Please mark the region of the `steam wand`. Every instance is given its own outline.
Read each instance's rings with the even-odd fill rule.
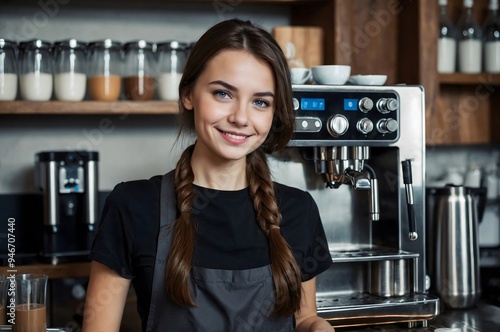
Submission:
[[[416,219],[414,209],[414,202],[412,181],[412,177],[411,160],[407,159],[401,162],[403,171],[403,181],[405,185],[406,194],[407,200],[408,213],[409,223],[409,239],[413,241],[418,238],[418,234],[416,231]]]
[[[380,219],[379,203],[378,182],[374,169],[365,162],[364,169],[370,174],[370,217],[371,221],[379,221]]]

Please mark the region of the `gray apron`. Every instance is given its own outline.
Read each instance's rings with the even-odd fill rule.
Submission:
[[[223,270],[192,267],[191,271],[190,286],[191,293],[197,306],[193,307],[180,307],[170,301],[165,292],[165,273],[167,254],[171,244],[171,225],[176,219],[176,202],[173,181],[173,172],[169,172],[162,177],[160,204],[160,226],[154,271],[150,308],[146,331],[188,332],[195,331],[209,331],[220,332],[224,331],[239,332],[255,331],[266,332],[287,332],[294,331],[293,317],[277,318],[270,315],[274,305],[274,289],[270,265],[257,268],[242,270]]]

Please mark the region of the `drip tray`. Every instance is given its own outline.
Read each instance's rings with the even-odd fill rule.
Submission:
[[[324,297],[317,297],[317,309],[318,315],[329,321],[334,327],[393,323],[402,322],[413,322],[430,320],[436,317],[439,313],[439,298],[426,294],[414,294],[401,297],[384,298],[365,293],[338,296]]]
[[[388,260],[401,259],[405,259],[418,258],[419,254],[391,248],[379,247],[372,247],[368,248],[361,248],[342,250],[331,250],[330,253],[332,257],[332,262],[344,262],[367,261]]]

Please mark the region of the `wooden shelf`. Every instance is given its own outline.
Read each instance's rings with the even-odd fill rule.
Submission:
[[[35,101],[0,101],[0,115],[5,114],[64,114],[68,115],[103,114],[178,114],[178,106],[177,101],[124,101],[105,102],[107,101],[86,101],[76,102],[54,101],[39,102]]]
[[[223,6],[226,5],[231,6],[235,6],[239,4],[259,4],[268,5],[279,4],[277,5],[286,4],[306,4],[321,2],[327,2],[332,0],[241,0],[239,1],[234,1],[233,0],[234,4],[229,3],[227,4],[220,3],[219,6]],[[139,4],[148,4],[189,3],[201,4],[206,3],[210,4],[215,5],[213,0],[144,0]],[[73,3],[96,4],[114,4],[119,2],[114,0],[74,0]],[[118,3],[128,3],[137,5],[138,4],[137,0],[123,0]]]
[[[13,270],[9,268],[4,266],[0,267],[0,274],[10,275],[11,274],[24,274],[28,273],[39,274],[43,274],[48,275],[49,279],[70,278],[88,277],[90,274],[90,270],[91,262],[81,262],[79,263],[68,263],[55,265],[47,264],[39,264],[16,266],[14,270],[17,272],[8,272]]]
[[[483,85],[500,85],[500,74],[492,74],[488,73],[472,74],[455,73],[453,74],[438,74],[438,79],[440,84],[466,85],[482,84]]]

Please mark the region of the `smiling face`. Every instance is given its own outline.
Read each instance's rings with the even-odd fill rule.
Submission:
[[[246,155],[257,149],[265,140],[271,128],[275,107],[275,82],[273,72],[270,66],[246,51],[226,50],[219,53],[209,61],[190,92],[182,98],[184,107],[194,113],[194,125],[198,137],[193,157],[197,156],[216,163],[231,161],[240,162],[244,165]]]

